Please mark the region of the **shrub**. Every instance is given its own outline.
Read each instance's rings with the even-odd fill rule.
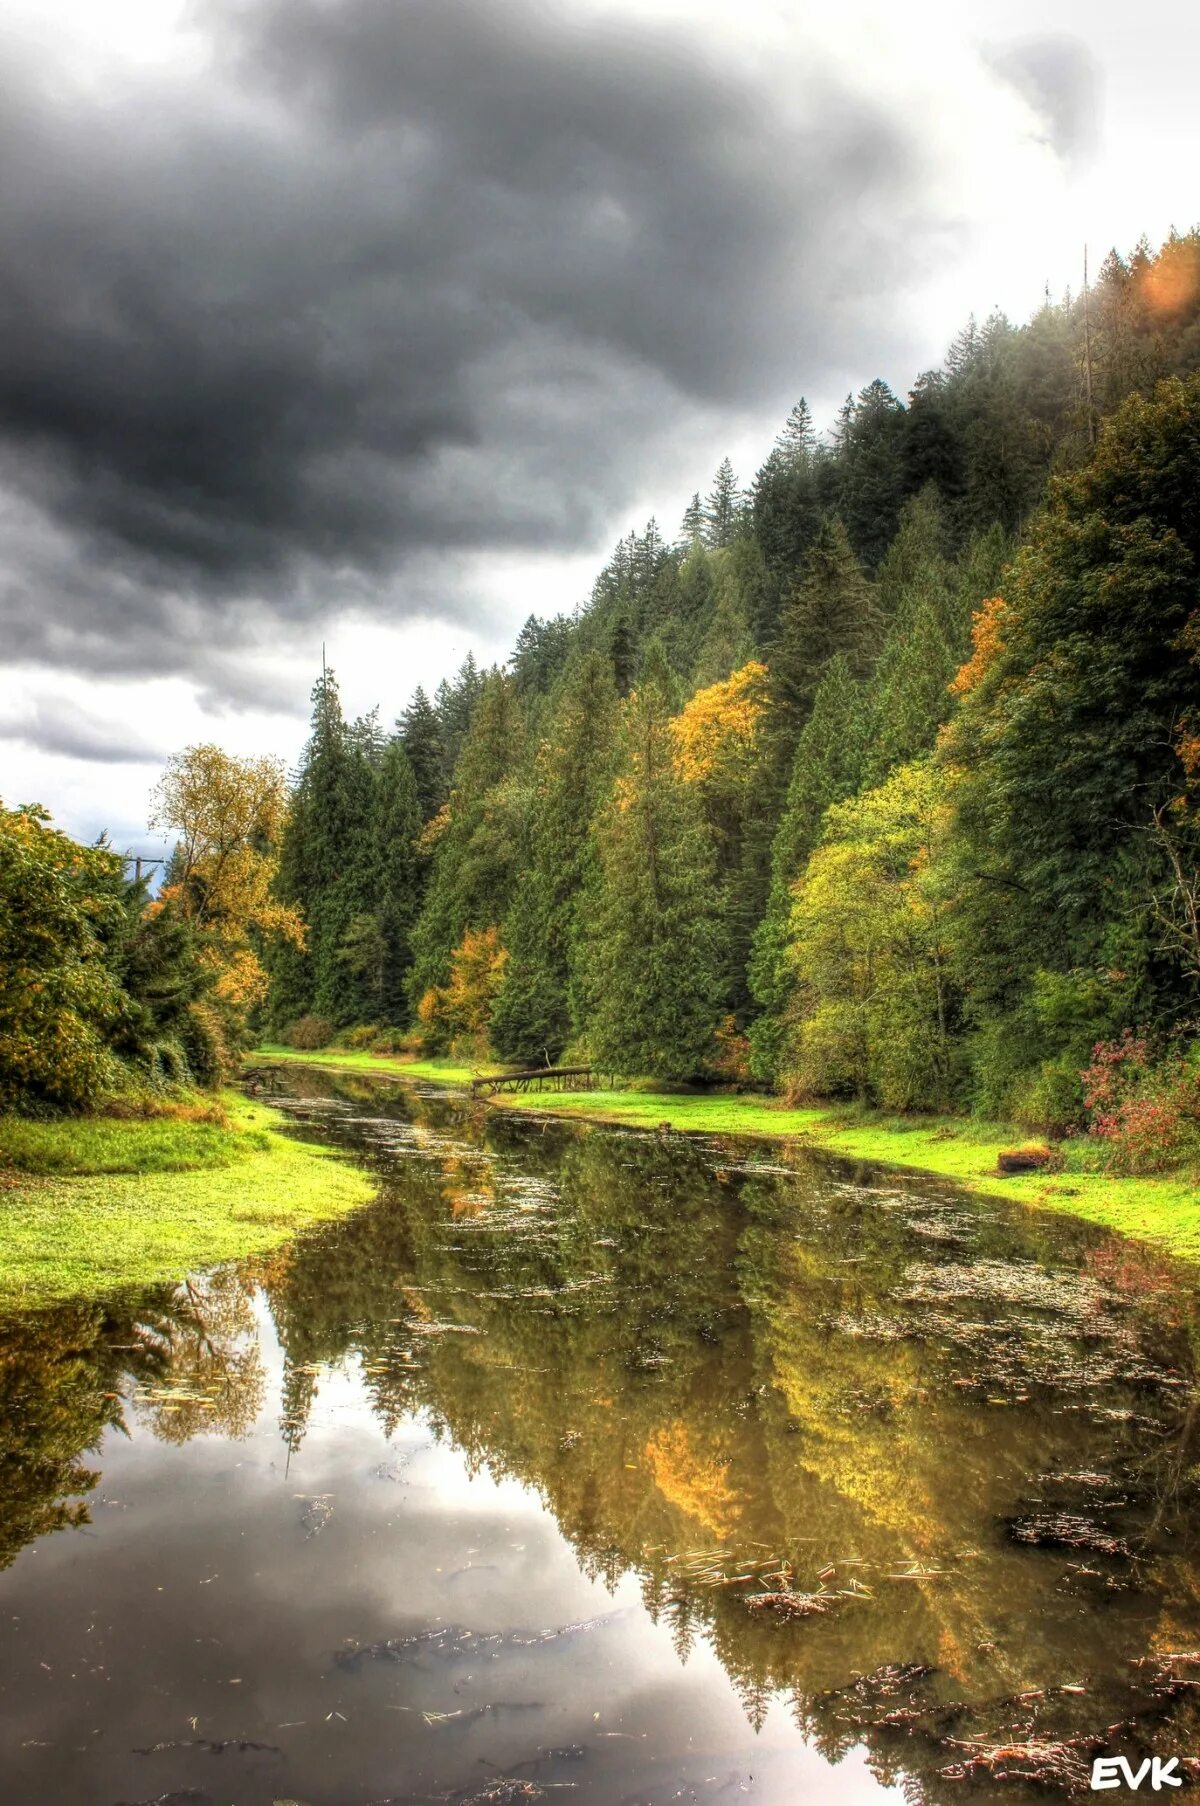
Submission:
[[[1106,1144],[1112,1169],[1127,1173],[1145,1173],[1161,1170],[1200,1145],[1200,1072],[1193,1061],[1174,1053],[1153,1061],[1148,1040],[1126,1029],[1118,1040],[1096,1043],[1091,1064],[1081,1075],[1084,1105],[1089,1117],[1089,1133]]]
[[[1014,1085],[1010,1114],[1022,1128],[1062,1140],[1079,1131],[1083,1121],[1084,1105],[1081,1077],[1074,1061],[1067,1056],[1043,1062],[1036,1072]]]
[[[362,1051],[372,1048],[381,1031],[376,1024],[356,1026],[342,1030],[336,1037],[336,1046],[349,1051]]]
[[[308,1013],[291,1024],[285,1032],[285,1041],[293,1048],[303,1051],[312,1051],[327,1047],[333,1038],[335,1026],[329,1019]]]
[[[380,1055],[416,1054],[421,1051],[423,1044],[422,1037],[418,1031],[393,1028],[374,1031],[374,1037],[370,1044],[370,1051]]]

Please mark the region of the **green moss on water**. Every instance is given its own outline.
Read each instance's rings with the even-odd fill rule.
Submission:
[[[309,1224],[362,1207],[376,1194],[370,1177],[329,1148],[292,1140],[281,1132],[281,1113],[231,1095],[226,1099],[227,1123],[83,1119],[33,1125],[0,1118],[0,1302],[21,1305],[176,1279],[191,1269],[266,1251]]]

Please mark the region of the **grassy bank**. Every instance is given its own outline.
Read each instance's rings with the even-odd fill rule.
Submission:
[[[506,1108],[654,1129],[665,1123],[675,1130],[716,1135],[766,1136],[896,1168],[925,1172],[954,1180],[981,1195],[996,1196],[1031,1206],[1067,1212],[1159,1246],[1180,1257],[1200,1261],[1200,1177],[1193,1172],[1124,1179],[1096,1169],[1097,1149],[1089,1142],[1062,1143],[1063,1172],[1002,1177],[996,1171],[998,1153],[1028,1142],[1019,1128],[952,1118],[899,1118],[827,1108],[789,1109],[772,1098],[744,1095],[617,1091],[609,1092],[530,1094],[499,1099]],[[457,1083],[473,1074],[451,1064],[332,1052],[287,1056],[304,1062]]]
[[[281,1113],[230,1093],[222,1111],[195,1119],[168,1117],[145,1120],[87,1118],[38,1123],[0,1117],[0,1302],[26,1304],[178,1278],[192,1268],[264,1251],[306,1225],[369,1203],[375,1189],[367,1175],[326,1148],[291,1140],[280,1132]]]
[[[312,1052],[301,1052],[279,1045],[267,1044],[248,1057],[250,1065],[262,1059],[271,1063],[290,1062],[336,1068],[361,1073],[375,1073],[424,1079],[451,1085],[465,1085],[482,1071],[496,1072],[504,1069],[494,1064],[481,1067],[445,1059],[428,1060],[330,1048]]]

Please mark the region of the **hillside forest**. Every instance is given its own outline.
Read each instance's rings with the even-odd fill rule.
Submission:
[[[974,1113],[1054,1137],[1090,1126],[1133,1169],[1175,1158],[1200,1128],[1200,234],[1108,258],[1090,292],[1044,304],[1026,324],[972,320],[902,399],[878,379],[850,396],[825,434],[799,400],[758,470],[743,484],[726,459],[671,533],[654,521],[621,541],[574,613],[527,620],[504,668],[465,663],[436,687],[348,721],[332,670],[321,671],[300,769],[193,747],[174,758],[156,794],[155,819],[178,843],[157,898],[129,879],[109,847],[81,848],[28,808],[4,813],[0,832],[0,1105],[82,1106],[107,1087],[211,1078],[254,1036],[534,1065],[578,1060],[633,1080],[730,1085],[902,1111]]]

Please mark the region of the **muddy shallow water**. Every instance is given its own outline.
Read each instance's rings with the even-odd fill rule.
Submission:
[[[232,1806],[556,1802],[617,1806],[697,1802],[1023,1801],[1085,1790],[1094,1754],[1200,1754],[1200,1459],[1196,1399],[1197,1296],[1194,1274],[1087,1226],[765,1144],[655,1136],[488,1112],[416,1087],[307,1073],[288,1102],[299,1132],[338,1141],[379,1171],[380,1202],[267,1258],[195,1276],[186,1287],[91,1300],[0,1323],[0,1796],[7,1806]]]

